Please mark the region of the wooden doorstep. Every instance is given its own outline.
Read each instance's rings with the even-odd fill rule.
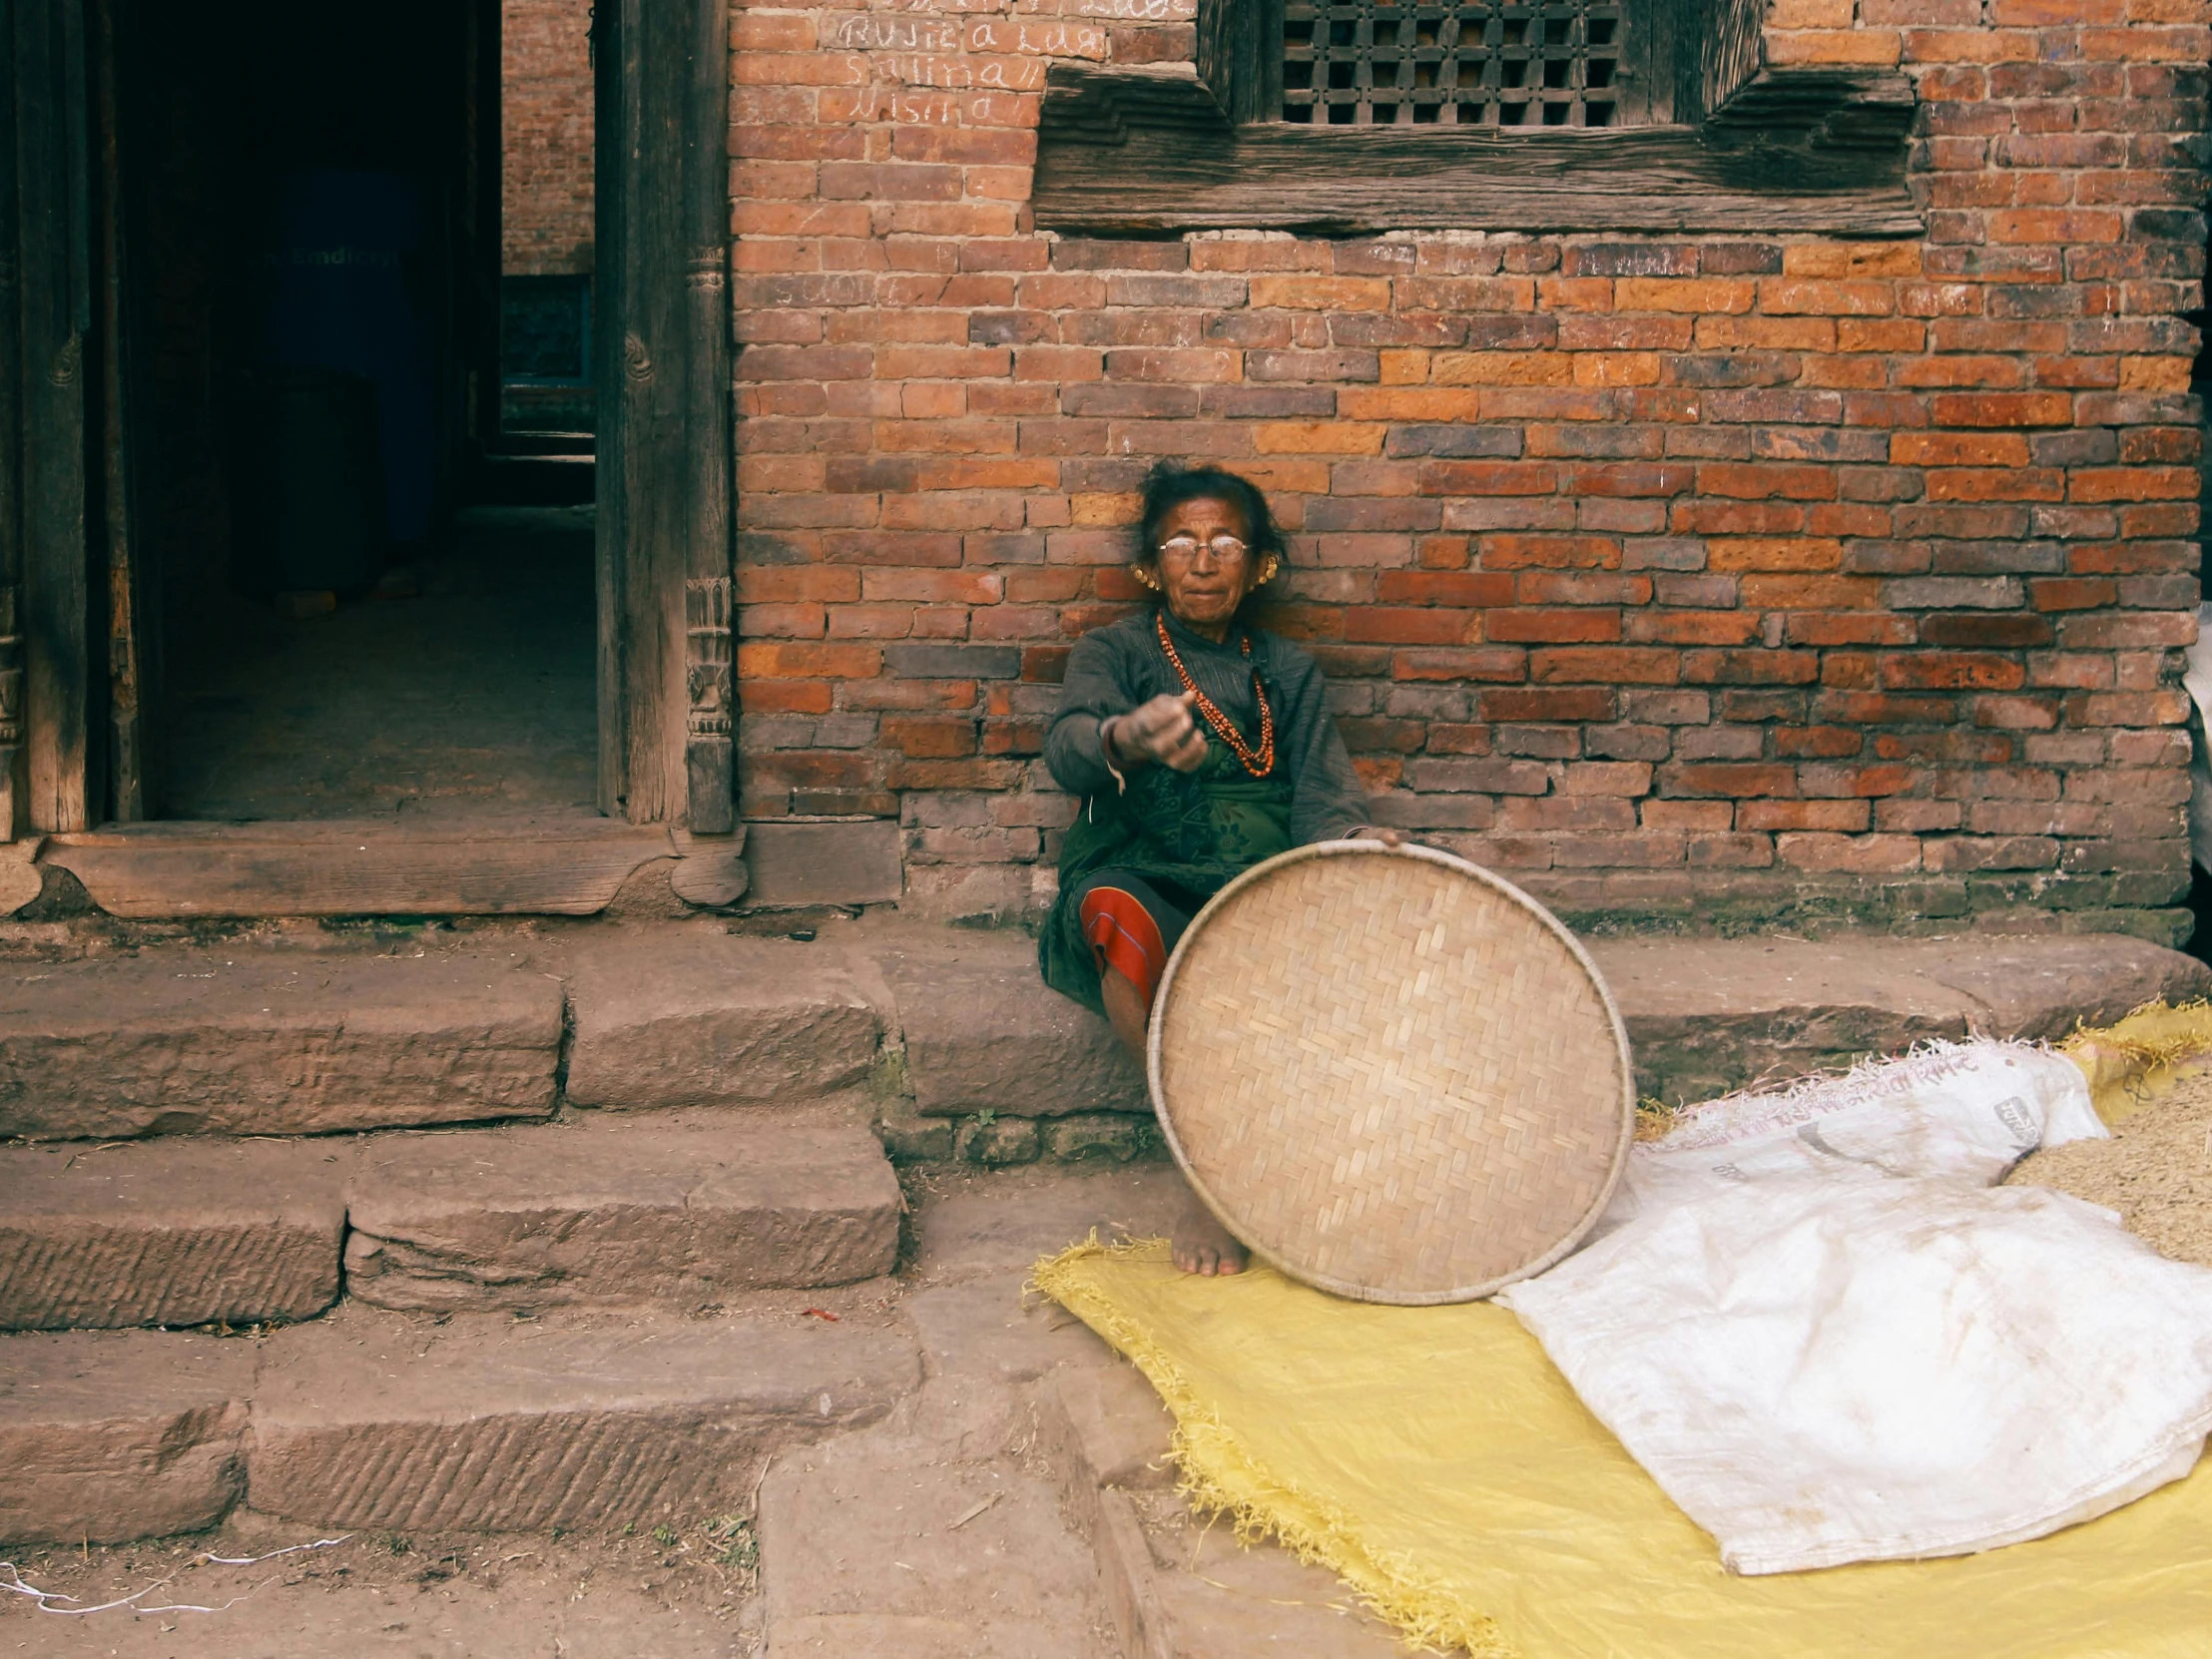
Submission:
[[[38,861],[70,870],[104,911],[125,918],[489,914],[593,914],[605,907],[628,876],[651,859],[680,857],[734,861],[744,845],[738,836],[703,844],[686,835],[682,849],[669,828],[580,815],[531,818],[374,819],[252,823],[162,822],[50,836]]]

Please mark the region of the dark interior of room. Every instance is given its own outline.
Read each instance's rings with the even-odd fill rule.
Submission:
[[[595,736],[590,506],[522,506],[499,487],[500,350],[497,6],[406,0],[351,13],[255,0],[209,9],[124,0],[115,28],[133,513],[142,565],[150,817],[277,820],[441,811],[572,812],[592,801]]]

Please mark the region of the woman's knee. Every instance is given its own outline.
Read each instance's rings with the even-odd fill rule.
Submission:
[[[1133,989],[1142,1007],[1149,1009],[1165,970],[1171,945],[1160,918],[1131,885],[1104,879],[1092,883],[1078,898],[1078,920],[1104,983],[1109,975],[1118,976]]]

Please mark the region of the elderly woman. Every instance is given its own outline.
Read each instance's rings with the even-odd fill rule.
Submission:
[[[1162,466],[1146,483],[1134,575],[1157,599],[1144,613],[1095,630],[1078,641],[1068,660],[1062,699],[1045,747],[1051,775],[1082,804],[1062,842],[1059,895],[1039,943],[1045,982],[1106,1015],[1123,1044],[1142,1055],[1149,1011],[1170,952],[1197,910],[1238,872],[1296,845],[1364,835],[1394,842],[1397,835],[1366,825],[1364,792],[1326,701],[1325,679],[1308,653],[1246,621],[1248,602],[1279,570],[1283,547],[1264,496],[1252,483],[1218,468]],[[1176,1229],[1173,1257],[1186,1272],[1241,1272],[1247,1253],[1194,1198]]]

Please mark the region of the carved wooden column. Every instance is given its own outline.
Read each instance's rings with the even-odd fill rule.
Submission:
[[[728,292],[727,10],[718,0],[601,0],[598,34],[601,142],[598,193],[598,311],[603,340],[598,456],[603,758],[602,804],[638,822],[670,822],[707,835],[735,829],[732,502],[733,453]]]
[[[688,828],[696,833],[713,834],[728,832],[735,825],[733,764],[735,693],[732,615],[734,583],[726,575],[686,580],[686,668],[689,697],[686,737]]]
[[[694,3],[684,113],[683,230],[688,246],[685,293],[689,327],[685,423],[690,465],[689,566],[685,582],[687,711],[685,758],[688,829],[703,835],[728,832],[736,826],[733,546],[732,542],[734,447],[728,272],[731,222],[729,145],[730,71],[727,6],[718,0]]]

